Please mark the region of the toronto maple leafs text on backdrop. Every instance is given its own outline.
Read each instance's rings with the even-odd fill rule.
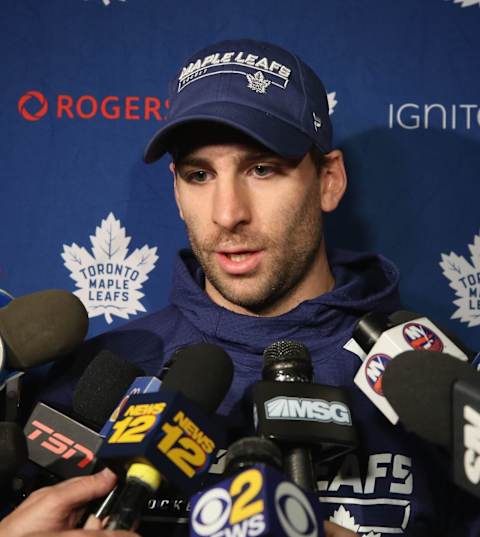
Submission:
[[[473,243],[468,246],[471,254],[471,264],[462,256],[460,256],[453,252],[449,254],[441,254],[441,260],[440,265],[443,270],[444,276],[450,280],[450,286],[455,292],[457,299],[452,302],[458,307],[451,317],[453,319],[458,319],[462,322],[466,322],[471,327],[480,325],[480,234],[474,236]]]
[[[140,300],[144,295],[141,291],[143,283],[148,279],[148,273],[153,270],[158,259],[156,247],[152,248],[146,245],[128,255],[128,248],[131,238],[126,236],[126,231],[111,212],[106,219],[102,220],[101,226],[96,228],[96,233],[90,237],[92,248],[92,256],[86,249],[74,243],[69,246],[64,244],[62,256],[65,265],[71,272],[70,277],[75,281],[78,289],[73,293],[80,298],[88,311],[89,317],[104,315],[107,323],[113,323],[112,315],[125,319],[132,315],[146,311]]]

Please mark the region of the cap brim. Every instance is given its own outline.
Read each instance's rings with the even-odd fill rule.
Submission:
[[[146,147],[143,160],[147,163],[151,163],[159,159],[167,152],[169,137],[174,129],[181,125],[195,121],[211,121],[227,125],[239,130],[251,137],[274,152],[286,158],[301,158],[309,151],[312,145],[312,140],[309,136],[290,124],[267,113],[241,104],[227,102],[207,103],[191,108],[171,121],[167,121],[155,134]]]

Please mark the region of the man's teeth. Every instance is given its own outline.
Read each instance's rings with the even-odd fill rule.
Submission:
[[[233,254],[227,254],[228,258],[233,261],[238,262],[242,261],[246,259],[250,256],[250,253],[235,254],[231,253]]]

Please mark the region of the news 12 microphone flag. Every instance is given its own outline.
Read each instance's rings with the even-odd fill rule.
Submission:
[[[0,8],[0,44],[2,51],[0,110],[0,200],[1,208],[0,287],[15,296],[55,286],[77,292],[90,312],[90,336],[162,307],[167,303],[175,253],[188,242],[176,209],[167,159],[149,167],[142,162],[142,149],[168,113],[168,83],[191,53],[210,43],[229,38],[248,37],[277,43],[302,57],[320,76],[327,88],[336,146],[344,150],[350,187],[338,211],[327,218],[328,243],[332,246],[381,252],[392,259],[402,271],[401,290],[405,306],[443,323],[474,349],[479,347],[480,313],[480,115],[479,88],[480,0],[365,0],[361,1],[303,0],[299,3],[246,0],[160,2],[156,0],[2,0]]]

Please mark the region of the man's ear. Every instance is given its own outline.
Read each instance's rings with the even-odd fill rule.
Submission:
[[[180,217],[183,221],[184,219],[183,212],[181,207],[177,184],[177,177],[175,165],[172,161],[169,165],[169,168],[173,176],[174,186],[174,190],[175,198]]]
[[[326,161],[321,171],[321,209],[325,212],[330,212],[336,209],[345,192],[347,185],[347,177],[342,152],[339,150],[334,150],[325,155]]]

